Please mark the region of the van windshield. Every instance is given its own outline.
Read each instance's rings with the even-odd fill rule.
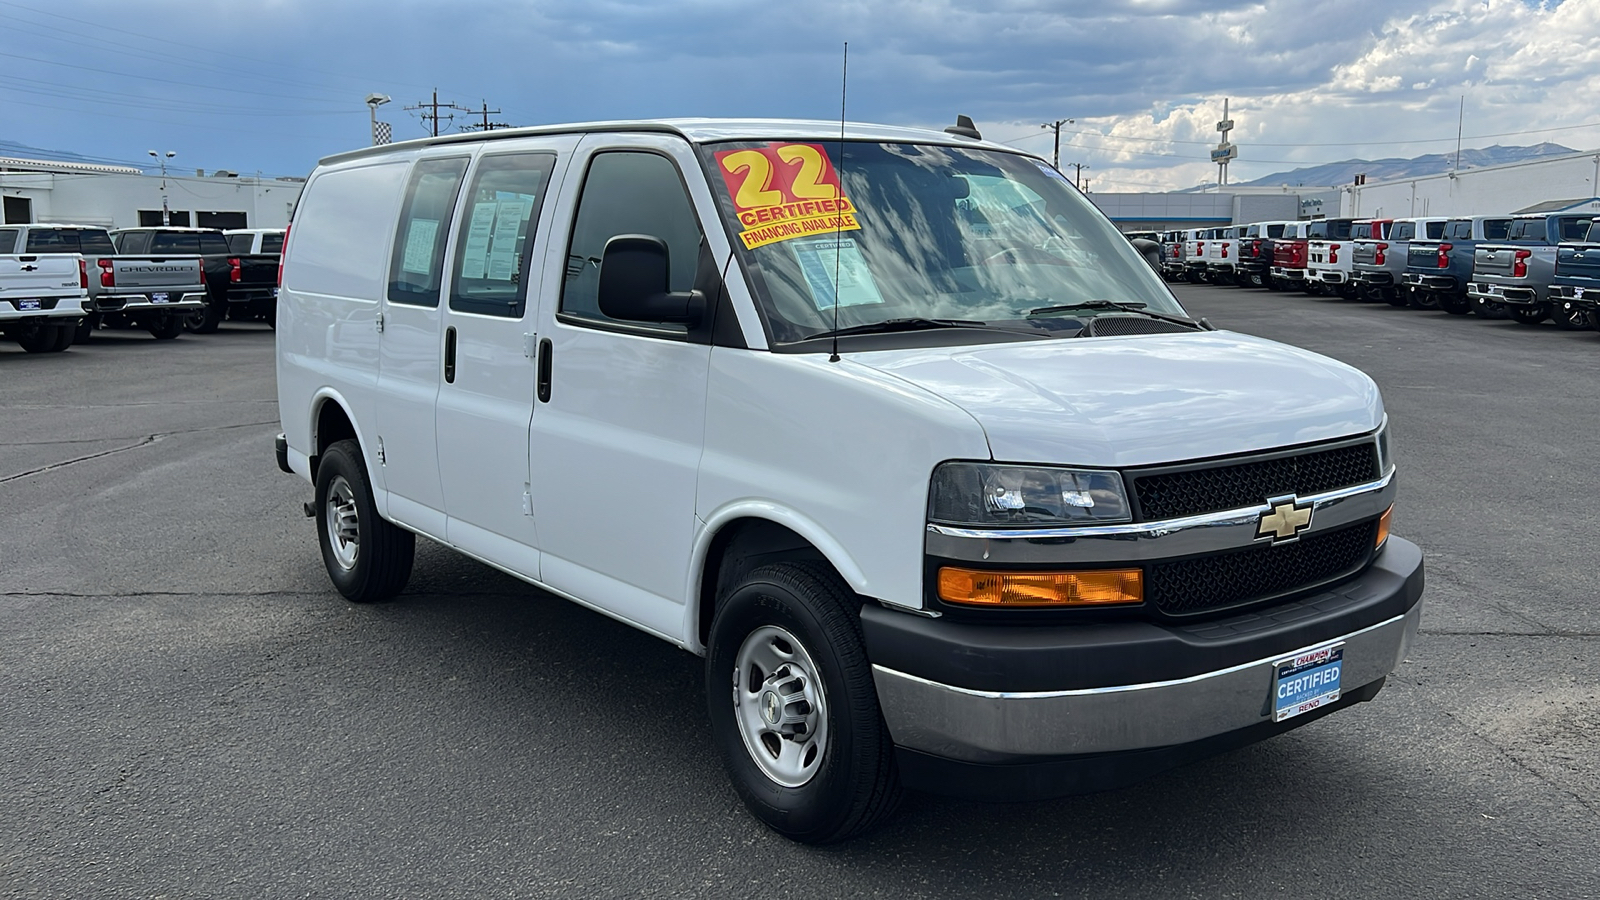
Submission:
[[[736,245],[744,256],[774,341],[789,344],[834,330],[916,319],[981,323],[1044,336],[1076,334],[1091,316],[1127,313],[1112,304],[1136,305],[1164,315],[1186,315],[1159,277],[1120,234],[1064,177],[1039,160],[1017,154],[951,146],[832,141],[828,142],[730,142],[709,145],[706,161]]]

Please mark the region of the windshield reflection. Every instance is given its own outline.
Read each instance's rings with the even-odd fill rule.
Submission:
[[[951,146],[854,142],[832,142],[731,142],[712,145],[708,160],[724,211],[750,268],[771,334],[780,343],[799,341],[834,330],[913,320],[986,324],[1012,331],[1073,336],[1095,315],[1138,315],[1131,307],[1180,316],[1185,314],[1165,285],[1110,224],[1059,174],[1040,161],[1021,155]]]

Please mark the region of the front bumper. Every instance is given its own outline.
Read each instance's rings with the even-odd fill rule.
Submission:
[[[1276,734],[1316,717],[1310,713],[1279,723],[1272,719],[1273,663],[1300,650],[1345,641],[1342,706],[1372,697],[1402,659],[1418,627],[1424,578],[1422,553],[1414,544],[1393,537],[1368,569],[1344,584],[1267,609],[1185,625],[1127,622],[1061,626],[976,624],[921,618],[876,607],[863,608],[862,623],[883,715],[902,758],[907,784],[935,791],[973,791],[989,799],[1025,799],[1103,789],[1137,781],[1176,765]]]
[[[189,312],[205,307],[206,293],[166,293],[167,300],[158,299],[164,292],[151,293],[125,293],[100,295],[93,299],[94,309],[98,312],[169,311]]]

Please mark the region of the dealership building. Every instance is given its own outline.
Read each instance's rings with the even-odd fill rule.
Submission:
[[[222,170],[192,174],[151,174],[134,167],[0,157],[0,208],[4,224],[35,223],[68,223],[120,228],[164,224],[225,228],[282,228],[288,223],[305,179],[252,177]]]

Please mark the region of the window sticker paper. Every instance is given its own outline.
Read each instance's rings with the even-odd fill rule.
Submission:
[[[490,240],[498,204],[492,202],[479,202],[474,205],[463,255],[462,276],[467,278],[481,279],[485,276]]]
[[[860,230],[854,205],[843,195],[838,175],[821,144],[775,143],[762,147],[718,152],[714,155],[734,203],[742,230],[740,236],[746,248],[752,250],[771,243],[833,232]]]
[[[812,294],[815,307],[820,311],[833,308],[836,299],[841,307],[880,304],[885,302],[854,239],[828,237],[794,242],[791,246]]]
[[[409,223],[401,267],[404,272],[426,276],[431,274],[436,240],[439,224],[438,220],[415,218]]]

